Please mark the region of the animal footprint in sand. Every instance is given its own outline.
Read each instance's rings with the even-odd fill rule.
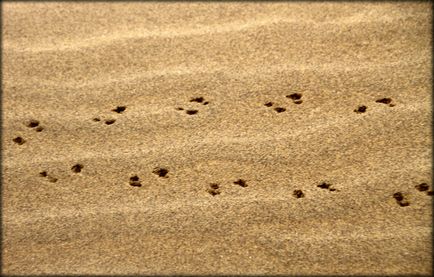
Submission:
[[[54,183],[58,181],[58,179],[54,177],[53,177],[50,175],[48,175],[47,171],[41,171],[39,174],[40,178],[41,177],[47,178],[48,181],[52,183]]]
[[[168,178],[167,174],[168,174],[169,171],[168,170],[164,168],[157,167],[153,169],[152,173],[153,173],[159,176],[160,177]]]
[[[334,188],[332,188],[332,184],[326,183],[327,182],[323,182],[320,184],[316,186],[322,189],[328,189],[330,191],[338,191]]]
[[[204,105],[208,105],[209,103],[209,101],[205,101],[205,98],[201,96],[197,97],[192,97],[189,101],[189,102],[193,102],[198,103]],[[188,115],[194,115],[198,113],[200,111],[197,109],[185,109],[181,107],[177,107],[176,109],[180,111],[186,110],[185,111],[185,113]]]
[[[405,207],[410,205],[411,204],[407,201],[406,201],[404,196],[401,192],[397,192],[393,194],[393,197],[401,207]]]
[[[221,192],[219,188],[220,187],[219,184],[215,183],[211,183],[209,186],[209,189],[208,187],[207,192],[213,196],[219,195]]]
[[[141,181],[140,183],[139,178],[137,175],[133,175],[135,176],[130,177],[129,183],[131,186],[140,187],[142,186]]]
[[[293,93],[289,95],[285,95],[287,96],[285,97],[293,100],[293,103],[297,104],[301,104],[303,101],[302,99],[301,101],[302,95],[303,94],[297,93]]]

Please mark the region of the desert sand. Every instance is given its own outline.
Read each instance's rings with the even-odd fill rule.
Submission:
[[[32,2],[4,2],[2,14],[2,270],[3,274],[195,274],[301,274],[432,274],[432,122],[431,3],[261,2],[244,3],[154,2]]]

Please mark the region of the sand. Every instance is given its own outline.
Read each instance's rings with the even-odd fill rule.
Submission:
[[[2,274],[302,274],[432,274],[432,127],[431,3],[313,2],[240,3],[158,2],[58,2],[7,2],[3,5],[2,106]]]

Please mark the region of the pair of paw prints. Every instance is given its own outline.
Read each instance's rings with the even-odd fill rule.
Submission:
[[[296,93],[292,93],[294,94],[287,95],[284,97],[291,99],[292,99],[294,104],[300,104],[304,101],[301,100],[302,96],[302,94]],[[274,107],[274,111],[278,112],[276,113],[281,113],[286,111],[286,109],[285,107],[281,107],[277,106],[279,107]],[[267,107],[271,107],[275,104],[272,102],[267,102],[263,105]]]
[[[39,176],[42,177],[47,178],[48,181],[52,183],[54,183],[58,181],[58,178],[54,177],[53,176],[48,174],[48,172],[44,170],[39,173]],[[83,165],[78,163],[79,164],[76,164],[71,167],[71,171],[75,173],[80,173],[82,170],[84,166]]]
[[[405,207],[410,205],[410,202],[406,199],[406,195],[404,193],[400,192],[395,192],[393,195],[393,197],[396,201],[401,207]],[[415,186],[416,189],[421,192],[427,192],[425,193],[429,196],[432,196],[433,194],[432,188],[430,191],[429,189],[429,185],[426,183],[422,183]]]
[[[393,107],[396,105],[392,103],[391,104],[392,100],[391,98],[380,98],[382,99],[378,99],[374,102],[389,105],[389,107]],[[367,109],[367,106],[363,105],[359,106],[354,110],[354,112],[359,113],[365,113]]]
[[[37,132],[42,132],[44,129],[40,124],[39,120],[31,119],[25,125],[30,128],[35,130]],[[25,139],[20,136],[14,137],[12,141],[17,144],[20,145],[24,144],[26,141]]]
[[[213,196],[219,195],[221,192],[220,184],[216,183],[213,183],[209,184],[209,189],[208,187],[207,192]],[[244,188],[248,186],[246,181],[242,179],[239,179],[235,181],[234,180],[233,184]]]
[[[321,182],[321,183],[317,185],[317,187],[323,189],[328,190],[332,192],[335,191],[339,191],[331,186],[333,185],[325,182]],[[293,196],[297,198],[301,198],[305,197],[305,195],[303,191],[299,189],[297,189],[293,191]]]
[[[157,175],[162,178],[168,178],[167,174],[169,173],[168,169],[159,167],[157,167],[153,169],[152,173]],[[130,177],[129,181],[129,185],[136,187],[141,187],[142,185],[142,184],[138,175],[134,175]]]
[[[205,101],[204,97],[200,96],[201,97],[195,97],[191,98],[189,102],[193,102],[198,103],[204,105],[208,105],[209,103],[209,101]],[[185,113],[188,115],[194,115],[198,113],[200,111],[196,109],[186,109],[186,110],[183,108],[181,107],[175,108],[180,111],[184,111],[185,110]]]
[[[124,106],[117,106],[117,107],[111,110],[112,111],[119,114],[123,113],[126,109],[128,107]],[[112,118],[108,118],[104,120],[104,123],[107,125],[111,125],[115,123],[116,121],[116,119]],[[92,120],[95,122],[100,122],[101,120],[101,118],[99,117],[94,117]]]

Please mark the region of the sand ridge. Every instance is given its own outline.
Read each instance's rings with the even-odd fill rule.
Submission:
[[[432,74],[431,3],[125,3],[20,3],[4,2],[3,7],[2,181],[3,225],[2,269],[4,274],[280,274],[432,274]]]

